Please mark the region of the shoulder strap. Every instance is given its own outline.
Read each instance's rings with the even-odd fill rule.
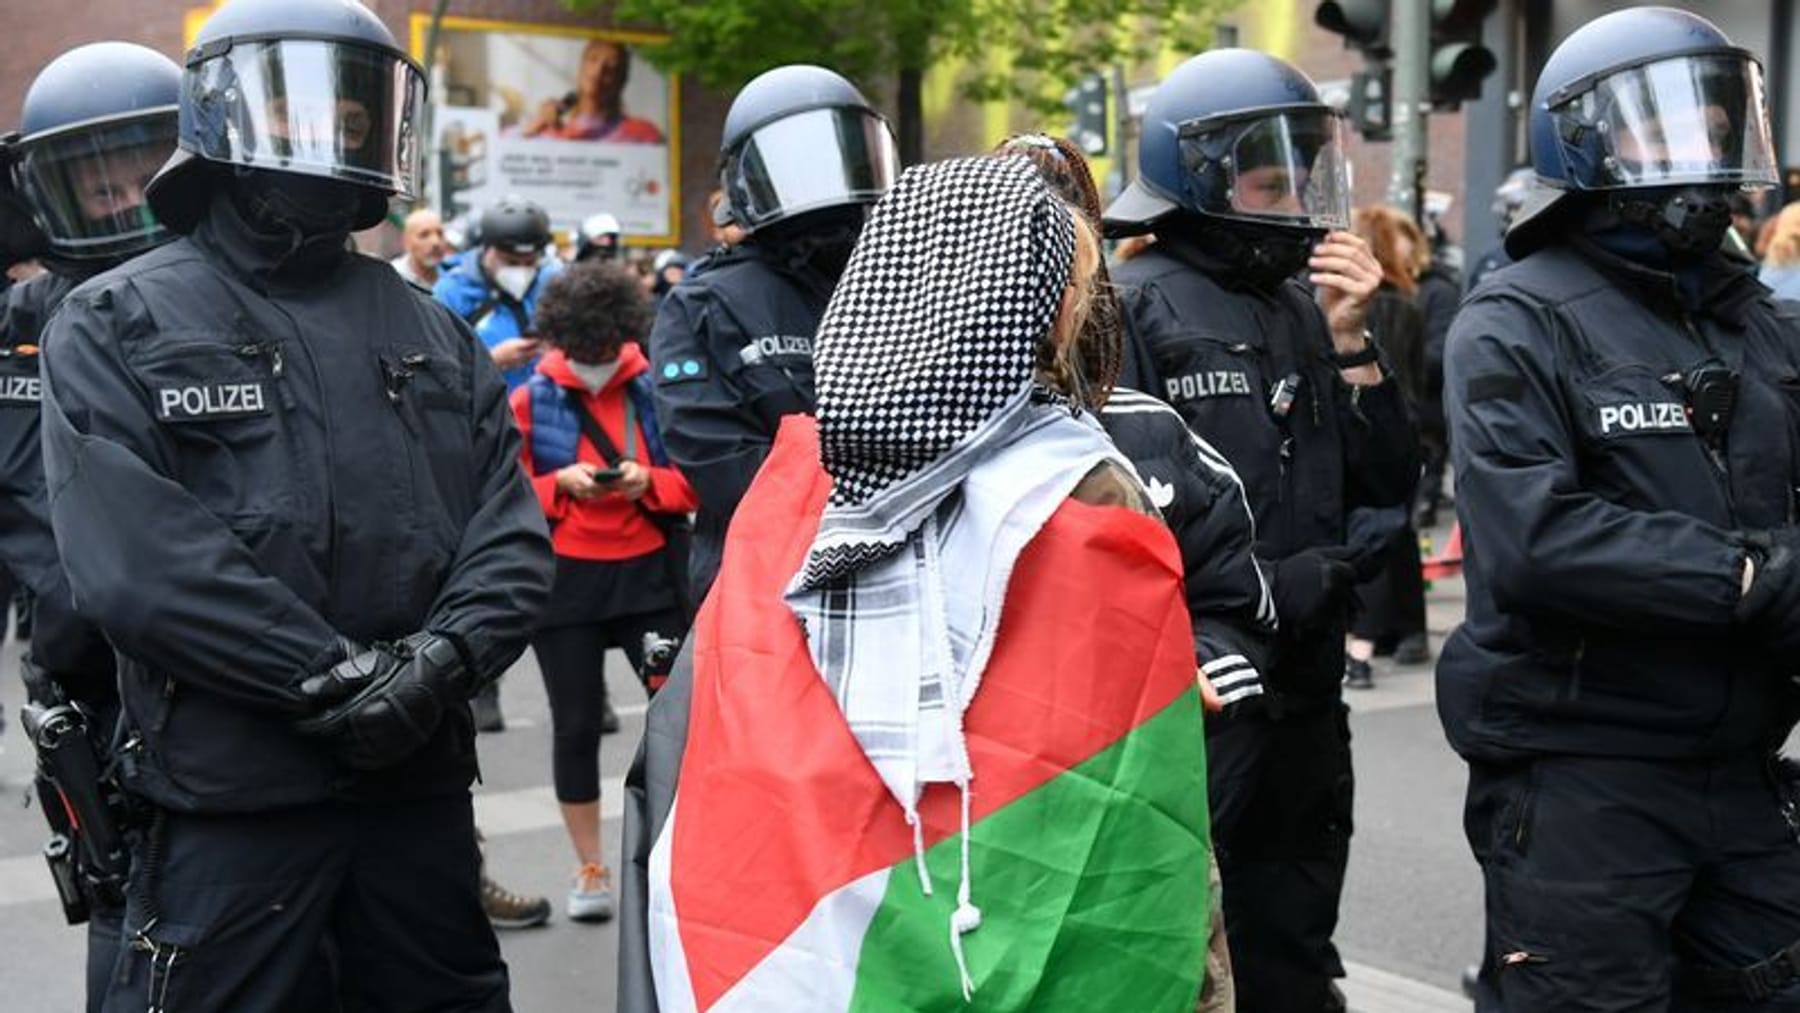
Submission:
[[[595,447],[609,467],[617,468],[621,458],[616,446],[589,412],[579,393],[565,390],[565,396],[575,413],[584,434]]]

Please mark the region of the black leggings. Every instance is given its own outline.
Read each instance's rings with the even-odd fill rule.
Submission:
[[[599,745],[607,692],[604,677],[604,653],[611,647],[621,648],[642,680],[644,634],[648,633],[677,636],[686,628],[677,611],[666,611],[622,616],[590,624],[559,626],[540,630],[531,641],[549,698],[553,737],[553,786],[560,803],[592,803],[600,798]]]

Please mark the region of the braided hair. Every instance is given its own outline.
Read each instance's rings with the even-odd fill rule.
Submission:
[[[1113,291],[1103,258],[1096,276],[1089,314],[1075,344],[1075,363],[1080,375],[1069,394],[1085,394],[1086,407],[1098,411],[1107,400],[1121,373],[1123,352],[1123,311]],[[1002,141],[991,153],[995,156],[1023,157],[1031,162],[1054,193],[1080,213],[1098,236],[1101,224],[1102,203],[1085,156],[1072,141],[1040,134],[1019,134]]]

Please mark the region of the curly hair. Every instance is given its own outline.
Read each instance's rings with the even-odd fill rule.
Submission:
[[[1115,295],[1102,257],[1083,328],[1074,345],[1091,408],[1097,410],[1106,402],[1121,373],[1123,354],[1123,314]],[[1024,157],[1034,165],[1055,194],[1077,211],[1098,237],[1102,210],[1099,194],[1085,157],[1078,146],[1064,138],[1053,138],[1039,133],[1013,136],[997,145],[991,155]]]
[[[649,303],[642,289],[637,273],[623,263],[586,261],[576,264],[552,280],[541,294],[536,309],[536,327],[543,338],[576,361],[589,362],[605,361],[624,343],[645,340],[653,318]]]

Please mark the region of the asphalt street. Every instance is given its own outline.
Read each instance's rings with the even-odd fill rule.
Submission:
[[[1346,989],[1359,1013],[1433,1013],[1470,1008],[1456,993],[1459,972],[1476,957],[1480,941],[1480,881],[1460,834],[1463,767],[1444,743],[1433,708],[1429,665],[1400,669],[1378,661],[1376,689],[1351,695],[1358,781],[1356,836],[1338,940],[1351,973]],[[610,925],[580,925],[563,918],[562,905],[573,863],[549,785],[549,717],[539,673],[528,653],[503,681],[503,705],[510,727],[480,740],[484,778],[476,790],[478,818],[488,836],[490,870],[506,887],[550,895],[558,912],[548,927],[503,933],[500,939],[512,973],[514,1004],[521,1011],[608,1011],[614,1008],[616,933]],[[0,652],[0,695],[9,723],[0,741],[0,1012],[59,1013],[81,1009],[83,933],[64,924],[40,856],[44,825],[34,803],[27,804],[31,758],[14,720],[23,693],[16,673],[18,646],[9,638]],[[608,678],[625,723],[622,733],[604,740],[602,760],[608,855],[618,855],[619,785],[643,725],[644,697],[617,653],[608,658]],[[1460,583],[1452,581],[1432,589],[1431,612],[1434,645],[1461,614]]]

